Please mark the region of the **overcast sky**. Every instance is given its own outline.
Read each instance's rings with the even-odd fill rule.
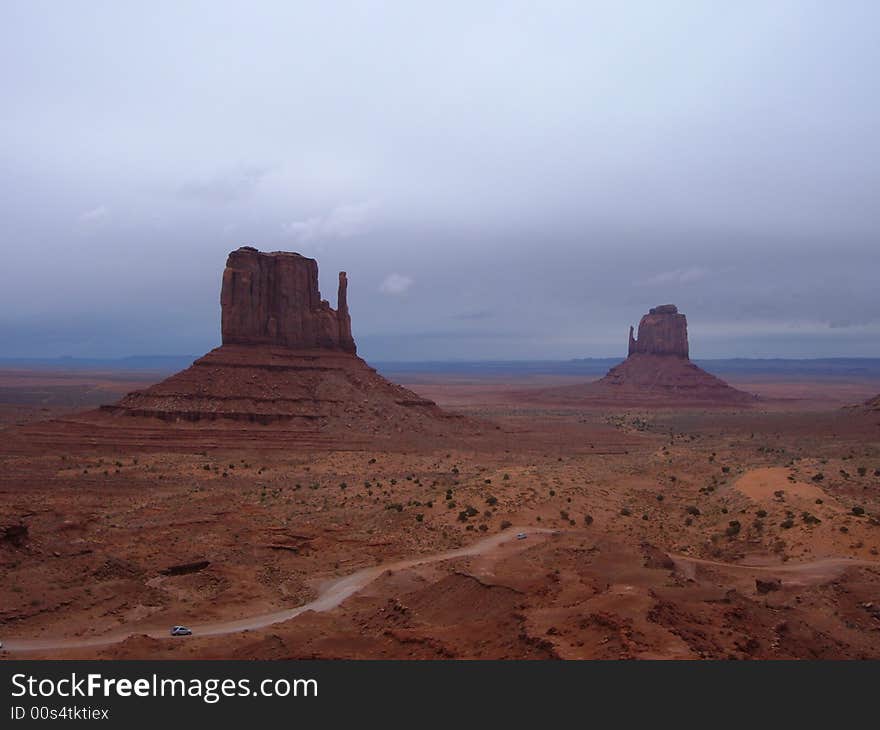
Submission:
[[[880,86],[880,2],[714,2],[331,2],[51,2],[4,0],[0,4],[0,205],[3,265],[0,292],[0,356],[116,357],[137,354],[199,354],[219,343],[219,285],[226,254],[240,245],[301,252],[319,260],[323,295],[335,305],[336,271],[347,269],[355,339],[367,359],[533,359],[625,355],[628,327],[655,304],[674,302],[688,317],[693,357],[880,356]]]

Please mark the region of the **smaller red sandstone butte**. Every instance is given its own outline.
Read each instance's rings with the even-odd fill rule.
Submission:
[[[609,391],[631,395],[640,393],[646,396],[675,400],[727,403],[747,402],[754,400],[753,396],[733,388],[719,378],[708,373],[690,361],[686,318],[675,305],[667,304],[652,308],[640,320],[637,340],[633,336],[633,328],[630,326],[628,358],[613,368],[596,385]]]
[[[747,404],[754,401],[754,396],[734,388],[690,361],[686,318],[675,305],[665,304],[653,308],[640,319],[637,340],[630,326],[628,357],[596,382],[544,389],[521,394],[526,401],[540,401],[563,405],[608,404],[640,406],[713,405]]]

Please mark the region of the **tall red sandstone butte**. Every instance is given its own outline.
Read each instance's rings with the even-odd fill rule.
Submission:
[[[251,247],[245,246],[229,254],[223,275],[221,293],[221,324],[223,344],[256,345],[273,345],[300,349],[323,348],[355,353],[356,348],[351,331],[351,323],[347,303],[347,278],[345,272],[339,272],[338,308],[334,311],[326,300],[322,300],[318,288],[318,269],[316,260],[288,252],[262,253]]]
[[[334,310],[318,291],[318,262],[297,253],[284,252],[262,253],[248,245],[230,253],[222,277],[220,304],[222,345],[195,361],[192,366],[146,389],[129,393],[118,404],[101,408],[105,415],[137,417],[140,421],[178,424],[231,421],[274,427],[274,438],[307,440],[317,433],[350,444],[365,437],[395,437],[417,432],[447,433],[452,421],[464,422],[440,410],[435,403],[383,378],[356,355],[347,300],[347,276],[340,271],[337,306]],[[261,440],[265,441],[272,434],[263,430]],[[199,434],[190,428],[190,438]]]

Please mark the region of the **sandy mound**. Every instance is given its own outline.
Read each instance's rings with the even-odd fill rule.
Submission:
[[[787,499],[794,499],[813,505],[818,500],[830,507],[839,507],[835,499],[829,496],[826,491],[817,485],[790,480],[790,470],[784,467],[765,467],[751,470],[747,472],[736,481],[734,485],[737,490],[755,502],[762,503],[773,501],[781,496]]]

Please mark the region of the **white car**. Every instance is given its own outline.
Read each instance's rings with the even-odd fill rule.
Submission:
[[[526,539],[527,535],[526,533],[521,532],[517,534],[516,537],[517,540],[521,540]]]
[[[192,631],[188,628],[180,625],[176,625],[171,628],[170,632],[172,636],[188,636],[192,635]]]

